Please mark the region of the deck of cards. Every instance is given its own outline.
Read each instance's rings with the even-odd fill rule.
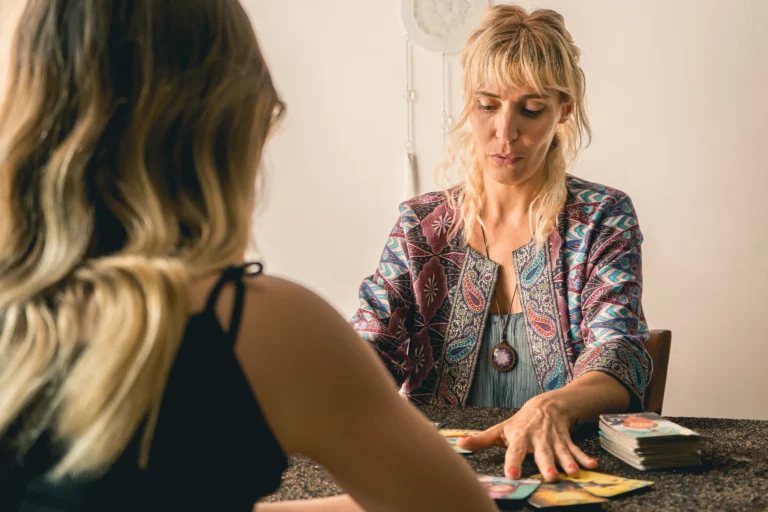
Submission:
[[[636,413],[634,414],[612,414],[600,416],[600,439],[602,448],[636,469],[647,470],[694,466],[700,464],[700,437],[698,433],[667,420],[655,413]]]

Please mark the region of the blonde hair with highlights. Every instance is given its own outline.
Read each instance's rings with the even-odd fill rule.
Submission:
[[[191,279],[242,260],[250,239],[250,220],[263,144],[282,108],[247,15],[237,0],[187,0],[181,13],[178,2],[144,0],[29,0],[15,34],[7,96],[0,110],[0,442],[20,446],[29,434],[48,429],[67,449],[52,473],[53,478],[102,472],[117,458],[145,420],[141,462],[145,463],[165,384],[188,320]]]
[[[572,113],[565,122],[558,125],[544,164],[545,181],[529,208],[530,229],[537,245],[542,247],[557,224],[557,217],[565,202],[567,192],[565,182],[567,169],[571,166],[582,147],[591,140],[591,131],[585,108],[585,76],[579,64],[580,52],[566,28],[563,17],[555,11],[542,9],[529,12],[518,6],[502,5],[488,8],[480,25],[470,36],[462,53],[464,109],[451,134],[452,138],[445,161],[440,167],[448,203],[460,212],[460,222],[454,223],[452,237],[463,227],[464,241],[468,243],[472,237],[476,221],[482,224],[483,196],[483,170],[475,153],[472,134],[466,127],[472,109],[474,92],[482,87],[515,88],[531,88],[540,94],[550,91],[559,92],[561,100],[572,104]],[[450,176],[455,169],[460,173],[461,183],[450,185]]]

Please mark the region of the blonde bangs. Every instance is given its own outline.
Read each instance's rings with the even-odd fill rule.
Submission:
[[[566,88],[561,85],[566,82],[561,69],[552,64],[554,59],[546,57],[546,48],[541,45],[541,41],[529,40],[524,34],[520,34],[520,39],[514,43],[501,44],[497,41],[480,41],[465,64],[465,77],[470,79],[465,84],[465,93],[490,88],[502,90],[507,89],[530,89],[541,95],[551,91],[566,92]]]

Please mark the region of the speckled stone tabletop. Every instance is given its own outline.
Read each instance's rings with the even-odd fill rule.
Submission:
[[[693,418],[669,418],[673,421],[698,432],[703,436],[701,467],[683,470],[639,471],[600,449],[596,426],[585,427],[574,434],[574,440],[587,454],[597,457],[599,464],[597,471],[629,478],[655,481],[651,489],[635,494],[620,496],[591,510],[624,511],[628,512],[669,511],[768,511],[768,421],[759,421]],[[330,496],[341,492],[321,466],[303,457],[293,457],[277,492],[263,501],[275,501]],[[430,420],[443,422],[445,428],[485,429],[509,417],[514,411],[494,408],[463,408],[428,406],[421,409]],[[500,447],[464,456],[477,473],[501,476],[503,471],[503,451]],[[522,467],[524,477],[539,473],[530,456]],[[538,510],[525,504],[524,510]],[[566,506],[564,510],[575,510]]]

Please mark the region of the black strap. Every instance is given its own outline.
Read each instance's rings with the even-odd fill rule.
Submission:
[[[253,276],[261,274],[263,270],[263,265],[258,262],[249,262],[242,265],[227,267],[221,274],[219,279],[212,289],[207,302],[206,309],[215,315],[215,306],[220,292],[223,286],[230,281],[234,283],[235,287],[235,297],[229,329],[225,334],[230,342],[234,345],[242,315],[242,309],[244,301],[245,286],[242,280],[243,276]]]

